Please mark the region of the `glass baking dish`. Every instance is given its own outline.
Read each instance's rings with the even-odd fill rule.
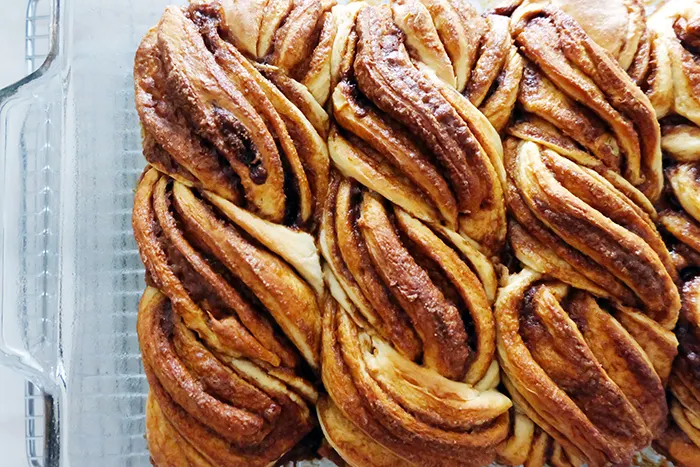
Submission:
[[[145,163],[141,153],[139,124],[133,103],[133,55],[143,34],[157,22],[169,0],[121,0],[117,2],[97,2],[93,0],[28,0],[26,38],[27,63],[32,73],[19,82],[0,91],[0,178],[1,182],[0,207],[2,218],[0,261],[0,363],[12,366],[28,378],[25,401],[28,465],[40,467],[67,466],[150,466],[145,437],[145,398],[147,391],[136,334],[137,305],[144,286],[144,274],[130,226],[133,189]],[[653,453],[647,453],[642,461],[658,459]]]

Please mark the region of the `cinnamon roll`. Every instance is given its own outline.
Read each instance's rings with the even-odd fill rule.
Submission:
[[[265,466],[276,462],[316,426],[314,407],[318,394],[314,382],[320,366],[322,270],[312,234],[319,220],[328,186],[329,160],[325,139],[328,129],[328,116],[306,87],[281,70],[282,65],[297,67],[288,35],[303,37],[307,34],[280,26],[270,51],[278,67],[254,62],[249,31],[218,4],[194,4],[184,9],[168,7],[157,26],[147,33],[137,51],[134,70],[137,108],[143,128],[144,154],[150,165],[139,182],[134,199],[133,228],[149,284],[139,308],[138,334],[150,390],[147,408],[147,437],[153,462],[157,465],[198,465]],[[291,18],[298,14],[296,6],[284,15]],[[261,29],[268,32],[269,25],[261,22]]]

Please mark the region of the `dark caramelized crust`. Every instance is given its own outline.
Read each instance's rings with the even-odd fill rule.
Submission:
[[[377,109],[362,101],[356,89],[349,82],[341,82],[336,88],[333,94],[334,117],[338,124],[365,143],[355,145],[356,152],[367,154],[368,159],[376,161],[377,165],[393,168],[408,179],[423,195],[431,205],[437,207],[448,225],[455,227],[457,222],[457,202],[451,191],[448,182],[441,174],[435,163],[410,137],[408,133]],[[336,165],[343,167],[339,161],[344,155],[343,146],[351,143],[343,141],[343,135],[336,132],[329,140],[332,157]],[[361,150],[357,147],[370,146],[371,150]],[[337,138],[339,145],[332,145]],[[425,220],[437,220],[436,216]],[[378,187],[372,187],[383,193]]]
[[[279,459],[313,429],[315,422],[312,412],[317,396],[314,386],[301,375],[318,369],[321,333],[320,312],[316,297],[323,287],[319,258],[312,235],[285,227],[282,223],[313,231],[328,186],[329,158],[324,138],[328,130],[328,117],[305,86],[273,70],[255,67],[243,54],[255,57],[258,45],[251,30],[229,30],[237,16],[215,4],[167,9],[159,24],[145,36],[135,60],[136,103],[144,130],[144,154],[151,165],[140,180],[134,202],[133,222],[135,235],[150,283],[140,304],[138,329],[145,369],[151,390],[147,410],[147,435],[153,462],[157,465],[196,465],[267,466]],[[280,21],[290,7],[262,10],[266,20]],[[261,19],[259,35],[269,35],[269,24]],[[253,8],[255,2],[237,2]]]
[[[139,338],[152,394],[155,416],[168,431],[169,424],[190,443],[186,445],[215,465],[265,465],[281,456],[313,427],[309,404],[315,401],[315,388],[296,374],[304,366],[298,357],[299,352],[309,366],[317,369],[320,343],[320,315],[313,286],[320,290],[320,268],[311,236],[257,218],[207,190],[197,193],[149,168],[143,176],[135,197],[134,231],[149,278],[155,287],[146,291],[139,314]],[[278,397],[287,405],[286,411],[273,403]],[[153,450],[164,441],[154,441]],[[173,453],[160,452],[166,459]]]
[[[195,329],[206,343],[221,353],[259,359],[274,365],[294,366],[296,360],[290,348],[278,338],[264,315],[269,313],[278,323],[288,338],[297,345],[308,362],[317,367],[317,355],[320,336],[320,323],[313,289],[299,275],[318,284],[319,265],[304,264],[303,250],[314,251],[311,237],[306,234],[289,231],[284,227],[266,223],[245,213],[224,199],[205,192],[208,203],[200,199],[188,188],[177,182],[171,183],[154,170],[149,170],[144,176],[135,197],[134,230],[146,268],[153,283],[171,299],[182,305],[177,307],[188,327]],[[297,242],[296,248],[274,245],[276,234]],[[223,214],[223,219],[217,215],[219,209]]]
[[[159,160],[162,168],[173,170],[174,174],[186,171],[190,173],[204,186],[230,200],[235,202],[239,200],[238,181],[231,168],[227,165],[214,149],[196,136],[183,113],[165,98],[167,92],[165,88],[165,71],[159,56],[157,41],[157,30],[153,29],[147,33],[136,53],[134,70],[136,106],[143,126],[148,136],[145,140],[144,151],[148,161]],[[170,157],[158,156],[161,147]],[[175,162],[163,164],[163,159]]]
[[[489,120],[460,92],[468,84],[467,74],[477,69],[471,93],[492,107],[504,125],[510,118],[510,110],[496,106],[516,104],[519,58],[514,52],[504,22],[500,22],[502,40],[486,44],[478,67],[478,43],[464,41],[467,36],[480,40],[486,26],[470,6],[459,2],[406,0],[379,7],[336,7],[332,11],[338,25],[331,58],[331,106],[335,122],[328,139],[330,156],[338,172],[331,183],[318,240],[327,265],[325,273],[330,295],[325,299],[321,373],[329,395],[316,409],[329,444],[348,462],[359,465],[485,465],[495,458],[495,448],[507,436],[509,401],[494,389],[499,379],[494,360],[495,335],[490,306],[496,287],[496,272],[486,255],[498,252],[505,236],[505,213],[501,183],[505,178],[500,140]],[[343,44],[338,38],[348,16],[357,16]],[[508,92],[496,96],[490,85],[500,79]],[[461,54],[469,49],[472,56],[468,64]]]

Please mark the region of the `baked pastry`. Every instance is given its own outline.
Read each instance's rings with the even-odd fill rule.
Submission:
[[[668,410],[663,392],[678,345],[673,333],[680,305],[673,260],[654,224],[657,215],[652,203],[660,197],[662,184],[660,134],[653,107],[622,66],[633,63],[623,57],[636,54],[604,49],[584,29],[592,24],[579,24],[563,11],[587,12],[587,2],[525,2],[515,9],[501,11],[511,15],[511,33],[526,61],[518,102],[522,108],[506,131],[510,136],[505,139],[506,198],[510,214],[509,241],[514,253],[525,269],[511,276],[499,295],[495,310],[498,332],[498,348],[504,383],[516,407],[531,419],[534,425],[523,418],[507,442],[521,448],[508,451],[501,461],[511,464],[603,465],[630,462],[634,453],[646,446],[665,429]],[[606,35],[609,48],[616,38]],[[593,25],[603,30],[610,24]]]
[[[698,341],[700,281],[697,276],[697,269],[700,265],[700,144],[700,82],[698,78],[698,57],[700,53],[700,1],[669,1],[650,17],[649,26],[652,33],[652,66],[648,79],[648,93],[660,120],[662,131],[662,146],[668,162],[665,172],[668,186],[659,221],[667,235],[667,242],[671,248],[674,262],[684,281],[681,287],[683,305],[676,333],[679,341],[679,355],[675,362],[669,383],[671,426],[654,444],[657,449],[669,457],[676,465],[689,466],[700,464],[700,442],[698,416],[700,412],[700,379],[697,374],[696,350]]]
[[[446,49],[471,45],[469,28],[488,24],[461,2],[403,2],[361,8],[349,37],[357,40],[346,48],[345,63],[351,63],[331,93],[330,102],[334,123],[329,136],[329,151],[337,171],[332,178],[319,237],[329,291],[325,300],[322,354],[322,378],[328,394],[318,404],[319,421],[329,442],[350,465],[486,465],[495,458],[497,447],[508,435],[510,400],[497,390],[498,370],[495,360],[495,330],[491,308],[497,285],[495,270],[487,255],[499,251],[505,238],[505,211],[502,192],[501,143],[495,128],[457,88],[461,69],[476,75],[478,59],[455,65]],[[492,82],[508,74],[506,59],[511,47],[509,38],[496,74],[484,79]],[[443,44],[437,25],[460,33],[457,44]],[[486,57],[488,47],[474,57]]]
[[[147,33],[136,55],[134,74],[147,168],[135,193],[134,230],[149,282],[139,310],[138,331],[150,392],[146,412],[149,448],[155,465],[272,465],[315,429],[317,418],[327,443],[348,465],[546,465],[623,465],[665,431],[669,417],[664,388],[671,380],[673,425],[656,444],[677,460],[694,452],[692,380],[692,281],[686,284],[680,328],[681,358],[673,365],[678,343],[674,330],[681,306],[679,270],[693,262],[692,230],[675,233],[665,223],[671,214],[693,217],[697,194],[694,167],[687,159],[666,171],[677,203],[666,201],[654,86],[662,73],[655,33],[638,0],[618,0],[607,7],[621,13],[596,22],[602,7],[599,1],[516,1],[482,16],[464,0],[393,0],[382,6],[357,1],[338,6],[331,0],[221,0],[168,8],[157,26]],[[694,23],[686,14],[675,37],[694,54]],[[671,254],[654,223],[658,219],[677,238]],[[658,217],[653,203],[670,208]]]
[[[329,161],[324,135],[328,117],[304,86],[286,76],[287,85],[278,85],[223,38],[222,12],[217,5],[194,5],[184,9],[168,7],[157,26],[146,34],[135,57],[136,102],[144,133],[144,153],[150,165],[139,182],[134,199],[133,226],[149,285],[141,300],[137,330],[150,391],[146,412],[147,434],[152,460],[157,465],[266,465],[274,463],[315,427],[314,406],[318,396],[314,374],[320,364],[321,318],[317,297],[323,288],[320,263],[312,232],[327,189]],[[300,111],[305,106],[315,113]]]

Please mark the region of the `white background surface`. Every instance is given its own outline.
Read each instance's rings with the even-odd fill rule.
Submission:
[[[4,467],[21,467],[28,466],[24,447],[24,380],[10,370],[0,365],[0,465]],[[0,88],[4,87],[21,78],[25,75],[26,67],[24,60],[24,22],[26,6],[26,0],[0,0]]]

